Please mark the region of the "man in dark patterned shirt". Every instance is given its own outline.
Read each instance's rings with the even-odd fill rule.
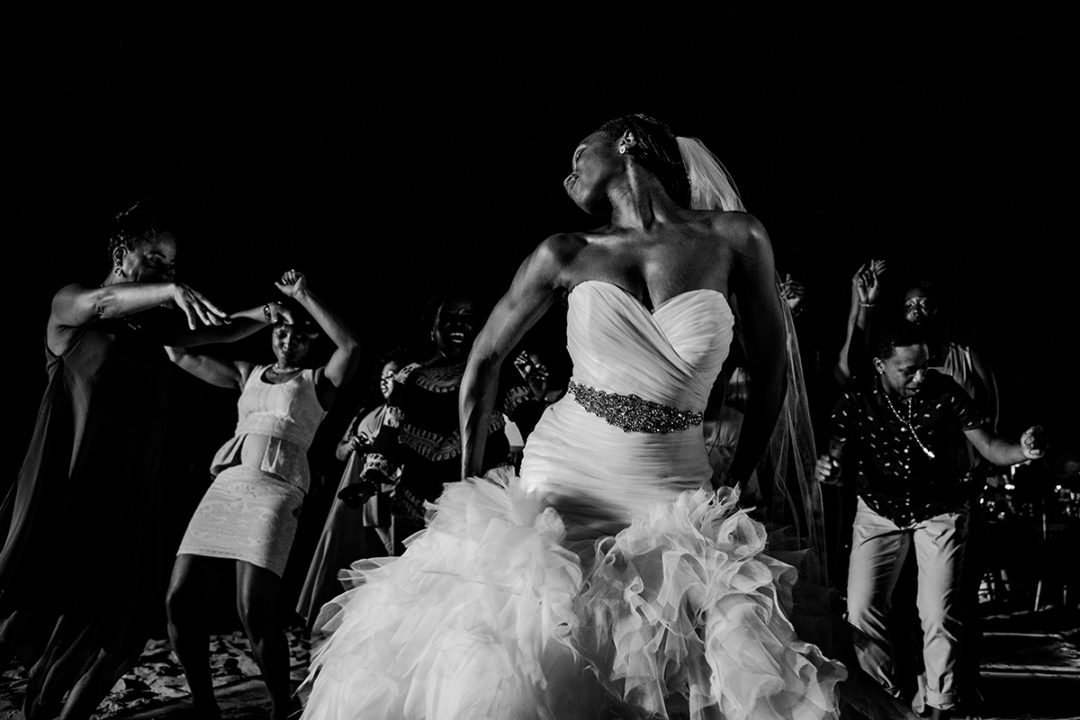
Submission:
[[[914,545],[918,570],[917,604],[923,632],[923,655],[926,672],[926,701],[936,718],[947,717],[956,704],[957,640],[964,624],[959,612],[959,582],[969,515],[956,451],[967,439],[989,462],[1008,466],[1044,455],[1039,427],[1026,430],[1019,443],[1009,443],[990,434],[989,423],[954,379],[927,368],[928,350],[915,327],[904,322],[885,332],[872,361],[877,374],[866,387],[848,391],[840,398],[832,416],[829,452],[819,458],[815,472],[820,483],[838,484],[856,478],[859,503],[854,523],[847,592],[848,620],[859,631],[856,651],[861,667],[894,694],[898,693],[888,627],[893,592],[907,554]]]

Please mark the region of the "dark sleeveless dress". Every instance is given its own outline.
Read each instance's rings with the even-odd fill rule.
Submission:
[[[100,321],[84,328],[61,357],[46,349],[48,381],[32,438],[17,480],[0,505],[0,646],[20,652],[39,678],[45,678],[56,661],[66,655],[80,675],[101,650],[115,657],[137,659],[161,610],[165,579],[159,530],[162,525],[158,465],[163,445],[167,387],[171,366],[162,347],[124,321]],[[70,677],[47,692],[55,699],[78,679]]]

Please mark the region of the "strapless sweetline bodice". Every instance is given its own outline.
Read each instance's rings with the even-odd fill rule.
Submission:
[[[636,297],[617,285],[605,281],[589,280],[578,284],[570,293],[567,326],[568,351],[573,362],[575,381],[602,390],[623,394],[632,394],[682,410],[703,411],[712,386],[728,353],[733,335],[733,315],[724,294],[710,289],[695,289],[674,296],[650,311]]]
[[[723,293],[703,288],[678,294],[650,311],[637,298],[618,286],[605,281],[589,280],[577,285],[568,296],[567,341],[576,383],[610,393],[633,395],[683,411],[703,412],[711,389],[731,346],[735,318]],[[555,506],[588,523],[590,518],[623,522],[651,502],[667,500],[683,490],[701,487],[711,476],[701,425],[670,433],[625,432],[585,409],[569,394],[548,409],[527,441],[521,474],[523,486],[547,495]]]

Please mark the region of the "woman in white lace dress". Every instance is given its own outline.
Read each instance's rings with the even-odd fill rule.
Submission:
[[[237,426],[233,437],[220,448],[210,466],[215,479],[196,509],[179,547],[166,600],[170,638],[187,677],[195,713],[200,719],[219,717],[211,683],[206,632],[202,622],[211,589],[225,570],[235,570],[238,611],[271,697],[273,720],[287,718],[295,705],[290,692],[287,638],[277,619],[277,592],[295,535],[298,517],[311,480],[306,452],[338,389],[355,371],[358,343],[342,321],[309,288],[305,275],[290,269],[276,284],[279,291],[300,306],[315,323],[295,313],[272,325],[272,346],[276,360],[271,366],[223,359],[178,348],[169,348],[170,357],[179,367],[213,385],[240,390]],[[304,363],[317,332],[315,325],[329,336],[336,349],[325,366],[309,369]]]

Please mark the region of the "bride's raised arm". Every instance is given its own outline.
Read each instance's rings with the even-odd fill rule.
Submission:
[[[738,234],[733,245],[735,256],[729,283],[738,308],[750,382],[746,413],[730,469],[731,478],[743,489],[761,459],[777,422],[786,392],[786,331],[776,285],[776,275],[771,244],[763,225],[750,215],[744,215],[745,231]]]
[[[549,309],[563,283],[564,271],[570,261],[585,243],[580,238],[570,235],[553,235],[541,243],[519,267],[509,289],[495,306],[473,344],[462,381],[459,402],[459,417],[462,442],[462,478],[482,474],[486,434],[498,390],[498,380],[502,363],[524,335]]]

